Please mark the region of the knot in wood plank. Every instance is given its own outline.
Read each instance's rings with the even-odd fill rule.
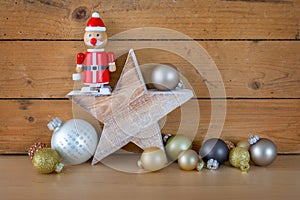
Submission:
[[[86,20],[88,17],[88,8],[86,7],[79,7],[75,9],[72,13],[72,18],[75,20]]]

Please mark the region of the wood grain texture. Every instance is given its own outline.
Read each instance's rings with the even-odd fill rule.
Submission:
[[[223,130],[220,136],[224,139],[230,139],[234,141],[248,138],[248,133],[250,132],[258,134],[262,137],[267,137],[274,141],[277,145],[280,153],[300,153],[300,136],[299,132],[300,124],[300,100],[254,100],[227,100],[227,111],[226,118]],[[92,117],[79,107],[73,104],[73,111],[71,101],[65,100],[0,100],[0,107],[1,113],[0,120],[1,124],[0,129],[0,153],[24,153],[30,145],[37,141],[42,141],[49,144],[52,132],[48,130],[46,126],[50,119],[49,114],[53,117],[58,116],[65,120],[75,117],[85,119],[89,121],[99,128],[99,126]],[[182,133],[187,135],[194,139],[194,148],[198,150],[203,139],[206,135],[211,116],[211,104],[210,100],[193,100],[183,105],[184,108],[175,110],[167,116],[166,122],[161,133]],[[197,124],[192,123],[197,113],[194,104],[198,104],[200,111],[200,119]],[[216,128],[221,125],[216,123],[216,119],[213,119],[211,123],[212,129]],[[132,144],[127,150],[137,150]],[[188,113],[188,115],[181,115],[181,113]],[[179,129],[180,125],[184,128]],[[194,131],[196,125],[196,133]]]
[[[0,168],[1,172],[0,190],[2,198],[7,200],[24,199],[36,199],[37,194],[40,194],[40,198],[45,200],[60,199],[97,199],[100,197],[104,199],[117,200],[121,199],[128,200],[137,199],[154,200],[164,200],[183,199],[188,197],[189,200],[197,200],[201,197],[205,197],[205,199],[214,200],[222,198],[236,200],[251,200],[256,199],[277,200],[287,199],[292,200],[298,200],[300,195],[299,188],[300,170],[299,166],[300,156],[278,156],[274,163],[267,167],[251,166],[249,173],[242,173],[237,169],[224,164],[217,170],[204,170],[200,172],[180,170],[176,163],[174,163],[166,168],[155,173],[139,174],[126,173],[114,170],[102,164],[91,166],[90,163],[74,166],[66,166],[62,174],[41,175],[33,169],[31,162],[27,156],[0,156]],[[135,165],[137,156],[128,156],[120,155],[111,157],[123,167]]]
[[[92,12],[99,11],[107,27],[109,36],[114,37],[134,28],[155,27],[178,31],[176,34],[163,34],[159,31],[148,32],[144,34],[131,34],[121,38],[114,38],[109,41],[107,49],[113,50],[117,56],[117,72],[112,74],[111,86],[115,86],[121,72],[129,48],[150,47],[135,51],[140,64],[153,63],[173,63],[186,79],[185,85],[194,90],[199,106],[194,107],[189,104],[186,108],[188,115],[183,119],[185,131],[192,136],[195,125],[200,125],[196,132],[194,146],[198,149],[209,127],[211,113],[210,94],[208,88],[215,85],[211,79],[207,79],[203,72],[197,72],[187,59],[163,50],[154,49],[155,43],[160,42],[173,47],[187,41],[180,33],[196,40],[208,53],[217,66],[225,86],[227,103],[227,112],[222,137],[237,140],[248,137],[248,132],[253,132],[272,139],[277,143],[280,153],[300,153],[299,119],[300,79],[299,35],[300,25],[300,0],[257,0],[252,1],[236,0],[162,0],[158,1],[138,0],[105,0],[101,1],[87,0],[62,1],[56,0],[9,0],[0,2],[0,53],[2,57],[0,64],[0,153],[23,153],[34,141],[46,141],[49,145],[51,133],[45,126],[50,119],[47,115],[60,116],[64,120],[79,116],[87,119],[99,128],[99,122],[79,108],[72,109],[71,102],[64,99],[66,94],[75,87],[71,77],[75,71],[75,54],[86,49],[82,41],[85,25]],[[179,124],[180,116],[184,111],[178,109],[168,115],[163,132],[171,132],[182,131]],[[195,109],[200,108],[200,122],[193,123]],[[213,130],[221,126],[213,120],[210,126]],[[135,150],[134,145],[127,145],[127,150]],[[213,99],[216,101],[225,96],[221,96]]]
[[[235,1],[201,0],[191,1],[187,0],[179,1],[173,1],[165,0],[159,1],[135,0],[131,1],[121,0],[112,1],[108,0],[101,1],[87,0],[62,1],[54,0],[9,0],[0,2],[0,39],[81,39],[84,32],[85,23],[93,11],[99,11],[108,29],[109,35],[111,35],[134,28],[145,27],[161,27],[176,30],[197,39],[299,39],[300,2],[296,0],[284,1]]]
[[[224,82],[227,97],[232,98],[300,98],[300,93],[299,87],[300,83],[300,60],[298,55],[300,50],[299,42],[274,42],[198,42],[205,49],[215,62]],[[33,41],[29,42],[0,42],[0,53],[5,59],[0,59],[0,98],[64,98],[67,93],[72,90],[74,83],[70,77],[75,71],[76,62],[75,57],[77,52],[87,50],[83,42],[63,41],[50,42],[44,41],[39,42]],[[182,57],[169,52],[157,49],[144,49],[135,51],[140,65],[148,63],[171,63],[177,67],[182,74],[188,81],[198,98],[209,98],[210,95],[206,84],[212,84],[198,73],[195,67]],[[142,41],[110,41],[108,48],[115,51],[117,56],[117,72],[111,74],[112,78],[111,85],[115,85],[119,77],[127,55],[123,50],[133,47],[139,47],[146,44]]]

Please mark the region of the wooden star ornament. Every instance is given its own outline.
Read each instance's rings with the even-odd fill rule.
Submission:
[[[193,95],[192,90],[182,89],[167,91],[153,91],[147,90],[143,77],[133,50],[131,49],[128,54],[126,62],[118,82],[111,95],[105,96],[68,95],[71,100],[83,108],[104,124],[103,130],[92,163],[93,165],[100,161],[107,156],[121,148],[130,142],[134,143],[143,149],[154,146],[164,149],[159,124],[158,126],[158,121],[170,112],[190,99]]]

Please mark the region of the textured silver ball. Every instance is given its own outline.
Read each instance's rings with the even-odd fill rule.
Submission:
[[[277,155],[277,148],[275,144],[270,140],[265,138],[263,138],[259,140],[254,144],[250,147],[250,156],[252,161],[257,165],[262,166],[266,166],[272,163],[275,159]]]
[[[80,164],[86,161],[92,157],[96,149],[98,141],[98,135],[96,131],[93,126],[89,123],[83,120],[79,119],[71,119],[64,123],[54,127],[54,132],[52,136],[51,143],[51,147],[57,151],[62,159],[62,163],[72,165]]]
[[[153,69],[151,77],[151,81],[155,88],[163,91],[172,90],[176,88],[180,81],[179,75],[177,70],[170,66],[165,64],[160,64]]]

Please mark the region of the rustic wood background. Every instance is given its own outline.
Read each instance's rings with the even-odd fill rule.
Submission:
[[[172,29],[188,35],[205,48],[215,62],[223,78],[227,96],[227,116],[221,137],[235,141],[247,138],[249,131],[271,139],[278,145],[280,153],[289,154],[300,153],[300,33],[300,0],[292,0],[188,0],[130,0],[97,0],[9,0],[0,2],[0,53],[3,57],[0,61],[0,154],[25,153],[28,147],[36,141],[50,142],[51,134],[46,125],[51,117],[60,116],[63,120],[72,119],[74,111],[92,120],[90,116],[78,108],[72,109],[72,104],[65,96],[73,87],[71,76],[75,69],[75,53],[86,50],[82,38],[86,22],[93,11],[98,11],[106,24],[109,36],[134,28],[145,27],[159,27]],[[187,77],[195,92],[195,98],[191,101],[197,101],[201,112],[198,132],[194,141],[195,149],[199,148],[210,122],[210,97],[204,81],[185,60],[171,53],[152,49],[135,51],[140,63],[155,62],[172,63]],[[180,118],[180,108],[167,116],[163,132],[176,132]],[[124,64],[126,55],[117,59],[118,70],[113,75],[112,85],[116,82]],[[135,42],[142,42],[144,38],[138,38]],[[131,144],[128,149],[135,149]],[[130,41],[136,38],[126,38]],[[109,41],[114,44],[119,41]]]

